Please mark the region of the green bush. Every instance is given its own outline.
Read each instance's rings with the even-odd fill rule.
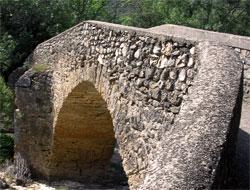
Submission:
[[[5,131],[10,132],[8,131],[13,131],[13,127],[14,111],[14,97],[12,92],[7,86],[2,76],[0,74],[0,130],[1,132]]]
[[[14,138],[11,136],[4,134],[0,133],[0,163],[2,163],[7,159],[13,159],[14,153]]]

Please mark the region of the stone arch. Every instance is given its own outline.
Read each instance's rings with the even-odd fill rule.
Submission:
[[[231,142],[227,138],[229,134],[234,134],[231,129],[237,130],[237,123],[233,124],[233,114],[240,109],[240,101],[236,102],[239,91],[241,72],[240,61],[233,51],[226,47],[213,43],[199,43],[190,39],[175,37],[162,33],[153,32],[149,30],[115,25],[93,21],[89,21],[80,24],[39,45],[33,53],[32,61],[32,68],[25,73],[16,84],[16,102],[18,107],[15,118],[15,152],[20,154],[27,161],[33,176],[42,176],[49,179],[53,179],[56,166],[55,158],[59,158],[57,139],[60,135],[60,124],[65,104],[79,87],[84,84],[88,84],[99,93],[106,105],[112,119],[115,137],[120,148],[124,168],[131,189],[151,189],[156,187],[160,189],[181,189],[189,187],[189,189],[210,188],[215,181],[216,173],[225,168],[221,155],[225,148],[219,148]],[[226,175],[216,177],[222,182]],[[67,128],[68,133],[72,128]]]
[[[64,102],[58,116],[56,125],[54,131],[53,144],[50,162],[50,177],[53,178],[81,180],[85,180],[89,182],[91,180],[96,181],[105,176],[105,173],[108,168],[109,162],[113,153],[115,142],[114,132],[111,115],[110,114],[106,103],[101,96],[90,82],[82,82],[73,89]]]

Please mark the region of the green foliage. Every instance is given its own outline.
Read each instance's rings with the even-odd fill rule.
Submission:
[[[3,77],[0,76],[0,130],[3,130],[8,131],[13,129],[13,125],[14,109],[14,97],[12,92],[7,86],[4,81]]]
[[[2,71],[7,71],[11,64],[12,58],[14,55],[14,51],[17,44],[13,37],[6,32],[4,33],[2,33],[1,36],[2,40],[0,42],[0,63]]]
[[[38,44],[58,34],[84,20],[100,20],[109,21],[110,17],[104,7],[108,2],[108,0],[0,0],[1,14],[1,31],[0,54],[0,74],[6,79],[11,72],[18,67],[21,66],[28,56]]]
[[[19,111],[19,112],[16,113],[19,118],[23,118],[24,117],[24,113],[23,113]]]
[[[33,67],[34,73],[41,72],[45,72],[48,68],[48,66],[43,64],[35,64]]]
[[[172,24],[183,25],[203,29],[242,35],[250,36],[250,0],[165,0],[167,1],[159,0],[130,0],[126,2],[131,5],[133,10],[132,13],[126,14],[122,23],[140,27],[148,28],[162,24]]]
[[[13,159],[14,153],[14,138],[11,136],[4,134],[0,133],[0,163],[2,163],[5,161],[3,160],[9,159]]]

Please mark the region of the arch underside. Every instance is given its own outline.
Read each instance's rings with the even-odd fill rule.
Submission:
[[[65,101],[59,113],[54,132],[54,136],[52,154],[50,161],[50,179],[72,179],[80,181],[84,181],[88,180],[95,181],[99,180],[104,177],[114,150],[115,139],[113,129],[112,119],[108,109],[107,110],[107,105],[95,88],[90,82],[82,82],[74,88]]]

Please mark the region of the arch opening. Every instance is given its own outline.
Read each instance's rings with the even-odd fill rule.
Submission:
[[[50,162],[50,179],[64,179],[78,181],[86,183],[102,183],[119,181],[126,185],[127,181],[122,166],[117,147],[114,133],[112,119],[106,103],[95,88],[92,83],[84,81],[76,86],[64,102],[58,116],[57,122],[54,131],[53,147]],[[118,172],[119,172],[119,179],[116,179]]]

